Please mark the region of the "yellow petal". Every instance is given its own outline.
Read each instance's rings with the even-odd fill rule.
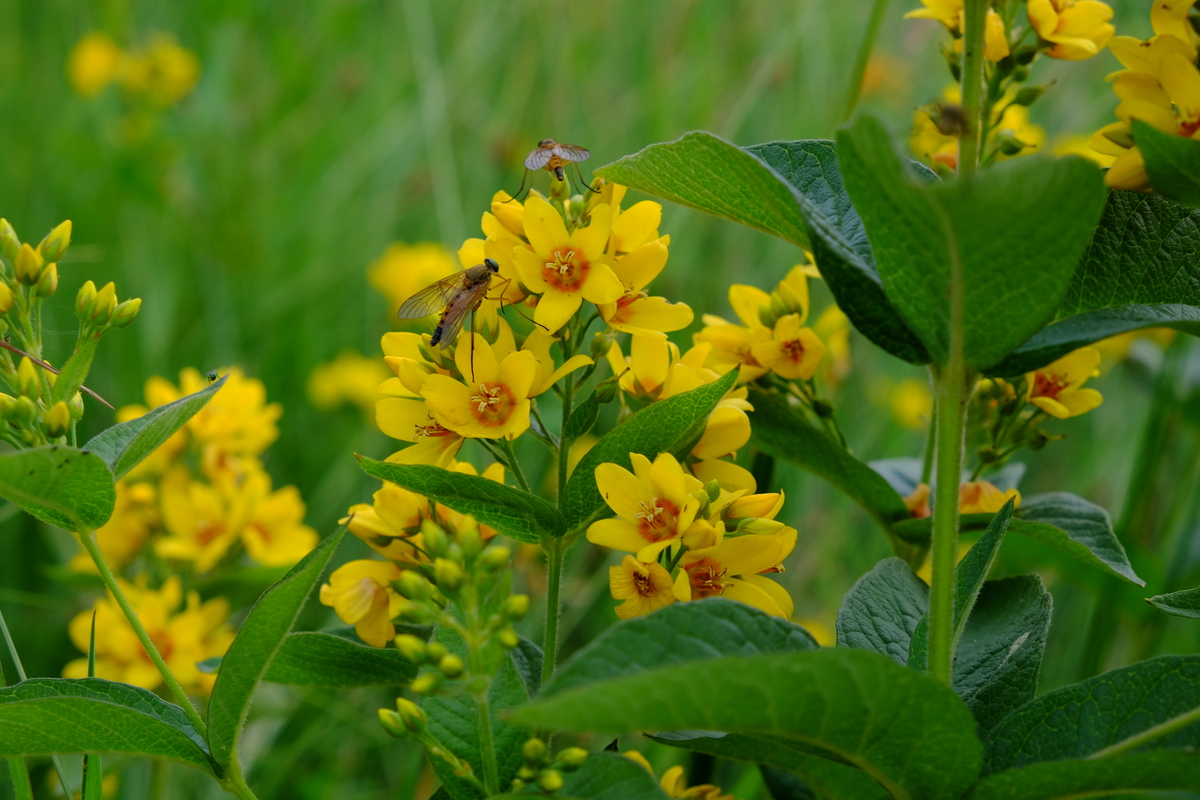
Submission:
[[[1193,122],[1200,119],[1200,72],[1192,61],[1178,53],[1173,52],[1163,55],[1160,76],[1163,87],[1186,120]]]
[[[528,241],[540,258],[550,253],[557,247],[567,244],[570,240],[563,219],[555,209],[537,194],[530,193],[524,204],[524,231]],[[527,285],[534,286],[527,281]]]
[[[589,226],[578,228],[571,234],[570,241],[572,245],[580,249],[589,262],[596,262],[603,258],[604,253],[611,231],[612,210],[610,206],[602,205],[597,207],[591,212]]]
[[[770,594],[755,585],[739,579],[727,579],[728,583],[721,596],[727,599],[741,602],[759,609],[770,615],[787,618],[785,614]]]
[[[665,237],[643,244],[613,263],[612,268],[619,280],[633,291],[639,291],[644,288],[660,274],[668,259],[668,249],[664,243]]]
[[[595,468],[595,478],[597,487],[605,501],[616,514],[626,520],[632,520],[652,502],[653,493],[649,486],[644,483],[634,474],[619,465],[612,463],[602,463]]]
[[[544,327],[547,333],[553,334],[559,330],[578,310],[582,304],[582,297],[577,293],[566,294],[555,291],[548,291],[541,298],[534,312],[534,321]]]
[[[756,287],[743,284],[732,284],[729,290],[729,301],[735,312],[744,325],[753,328],[763,325],[760,318],[760,309],[770,307],[770,296],[762,290]]]

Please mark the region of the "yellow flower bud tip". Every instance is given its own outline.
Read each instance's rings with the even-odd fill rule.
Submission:
[[[407,730],[414,732],[421,732],[427,727],[428,719],[426,714],[420,706],[404,698],[396,698],[397,713]]]
[[[7,418],[16,411],[17,399],[10,395],[4,393],[0,393],[0,417]]]
[[[14,295],[11,289],[5,281],[0,280],[0,313],[6,313],[13,307],[14,301]]]
[[[437,664],[443,658],[447,655],[447,650],[441,643],[434,642],[429,644],[426,649],[426,656],[429,663]]]
[[[522,750],[522,754],[527,764],[536,766],[541,764],[547,753],[547,749],[545,743],[540,738],[532,737],[523,744]]]
[[[0,219],[0,253],[11,263],[15,263],[17,257],[20,250],[21,244],[17,235],[11,224],[5,219]]]
[[[528,595],[511,595],[505,602],[503,613],[507,619],[514,622],[519,621],[527,615],[530,605],[530,601]]]
[[[507,565],[511,556],[511,550],[502,546],[491,546],[481,556],[478,563],[486,570],[492,571],[501,569]]]
[[[455,592],[461,587],[464,576],[464,572],[460,564],[445,558],[436,558],[434,564],[435,577],[440,590],[448,592]]]
[[[95,301],[92,308],[91,318],[94,323],[102,325],[107,325],[112,316],[117,304],[117,298],[114,283],[109,282],[97,292]]]
[[[402,739],[408,737],[409,732],[403,721],[398,713],[386,708],[382,708],[378,710],[378,717],[381,725],[388,734],[393,737]]]
[[[18,389],[23,396],[36,398],[40,396],[41,385],[36,367],[28,357],[23,357],[18,365],[17,376]]]
[[[430,595],[430,585],[424,577],[411,570],[405,570],[395,583],[398,593],[404,598],[415,601],[427,600]]]
[[[41,276],[42,268],[45,262],[40,253],[27,244],[22,244],[15,260],[14,271],[18,280],[25,285],[34,285]]]
[[[57,265],[51,262],[43,271],[36,285],[36,293],[38,297],[45,298],[54,294],[57,289],[58,283],[58,276]]]
[[[442,681],[442,676],[438,673],[431,672],[419,676],[412,682],[411,687],[412,691],[417,694],[427,694],[436,690],[440,685]]]
[[[46,411],[43,417],[43,425],[49,438],[56,438],[64,435],[71,425],[71,412],[66,402],[60,401]]]
[[[518,634],[511,627],[500,630],[497,634],[497,640],[505,649],[510,650],[514,649],[519,645],[520,641]]]
[[[70,244],[72,229],[72,224],[70,220],[66,220],[51,230],[38,246],[38,250],[45,259],[52,262],[57,261],[65,254]]]
[[[141,298],[133,298],[122,302],[117,305],[114,312],[113,327],[118,328],[123,328],[132,323],[139,313],[142,302]]]
[[[93,281],[89,280],[82,285],[77,293],[75,304],[76,315],[82,320],[87,320],[92,317],[97,296],[97,290]]]
[[[577,768],[583,764],[587,759],[589,754],[587,750],[577,747],[571,747],[560,751],[557,757],[557,762],[563,765],[564,768]]]
[[[416,636],[409,634],[402,634],[395,637],[394,643],[400,654],[410,661],[419,664],[424,662],[426,658],[426,643]]]
[[[464,667],[463,659],[450,653],[441,658],[438,664],[438,669],[446,678],[451,679],[457,678],[463,673]]]
[[[564,782],[560,773],[557,770],[549,769],[542,772],[538,779],[539,786],[543,791],[550,792],[555,792],[562,788]]]

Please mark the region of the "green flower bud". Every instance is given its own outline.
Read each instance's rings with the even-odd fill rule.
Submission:
[[[1005,155],[1014,156],[1022,152],[1028,145],[1024,142],[1011,134],[1003,132],[997,136],[996,143],[999,151]]]
[[[415,733],[425,730],[428,724],[428,717],[420,706],[404,698],[397,698],[396,703],[398,715],[407,729]]]
[[[507,627],[497,632],[496,637],[501,646],[508,650],[515,649],[520,643],[520,638],[513,628]]]
[[[30,425],[37,418],[38,412],[38,408],[35,402],[24,394],[15,399],[17,400],[12,418],[21,425]]]
[[[588,751],[578,747],[571,747],[563,750],[558,753],[557,760],[565,770],[571,770],[580,767],[587,759],[589,754]]]
[[[419,676],[412,682],[411,687],[412,691],[417,694],[427,694],[437,690],[441,686],[443,679],[439,673],[433,672],[429,672]]]
[[[595,362],[599,363],[606,357],[617,337],[617,332],[613,331],[597,332],[592,339],[589,349],[590,355]]]
[[[6,313],[13,307],[15,298],[11,288],[10,288],[5,280],[0,280],[0,313]]]
[[[4,393],[0,393],[0,419],[7,420],[15,414],[17,405],[17,399],[10,395]]]
[[[36,284],[41,275],[43,266],[45,262],[41,254],[27,244],[22,244],[16,258],[14,270],[17,279],[23,284],[29,286]]]
[[[92,308],[91,321],[95,324],[101,326],[107,326],[111,320],[118,302],[114,283],[109,282],[97,292],[96,298]]]
[[[440,643],[436,642],[432,642],[427,645],[426,652],[426,659],[428,663],[437,664],[447,653],[447,649]]]
[[[35,399],[40,396],[41,386],[38,369],[28,357],[22,357],[17,370],[17,377],[18,389],[21,395]]]
[[[57,289],[58,283],[58,273],[56,263],[50,263],[44,269],[36,285],[35,293],[38,297],[45,298],[54,294]]]
[[[409,634],[402,634],[395,637],[394,643],[398,651],[408,660],[414,663],[420,664],[424,662],[426,658],[426,643],[416,636]]]
[[[445,558],[436,558],[434,564],[434,571],[438,587],[445,592],[457,592],[461,586],[464,578],[464,572],[462,566],[458,563]]]
[[[132,323],[139,313],[142,302],[141,298],[132,298],[118,304],[115,309],[114,316],[112,324],[114,328],[122,328],[126,327]]]
[[[502,546],[491,546],[483,552],[478,562],[485,570],[492,571],[498,570],[504,568],[508,563],[511,556],[510,550]]]
[[[68,405],[71,415],[72,420],[76,422],[83,417],[84,409],[84,404],[81,392],[76,392],[74,396],[68,401]]]
[[[464,667],[464,662],[460,657],[453,654],[447,654],[441,658],[438,664],[438,669],[446,678],[451,679],[457,678],[463,673]]]
[[[44,429],[50,438],[56,438],[65,434],[71,423],[71,412],[66,402],[59,401],[44,413],[42,419]]]
[[[0,252],[9,263],[15,265],[16,260],[21,247],[20,241],[12,225],[5,219],[0,219]]]
[[[502,612],[505,618],[513,622],[519,621],[527,615],[530,605],[530,601],[527,595],[521,594],[519,595],[512,595],[506,599]]]
[[[783,523],[777,520],[756,518],[744,518],[739,523],[736,529],[737,533],[741,535],[755,534],[760,535],[773,535],[786,527]]]
[[[83,321],[89,321],[92,316],[97,296],[97,290],[93,281],[89,280],[82,285],[77,293],[75,304],[75,311],[78,318]]]
[[[479,531],[477,524],[466,524],[459,531],[457,537],[457,541],[465,558],[471,561],[480,554],[484,547],[484,543]]]
[[[1017,94],[1014,102],[1019,105],[1025,106],[1029,106],[1041,97],[1045,92],[1047,87],[1043,86],[1030,86],[1021,89]]]
[[[705,485],[704,490],[710,503],[718,500],[720,496],[721,488],[719,480],[713,479]]]
[[[556,792],[562,788],[564,782],[560,773],[553,769],[543,770],[538,779],[538,785],[543,791],[550,792]]]
[[[380,708],[377,713],[381,725],[390,736],[400,739],[409,737],[409,731],[398,713],[386,708]]]
[[[72,229],[72,224],[70,220],[66,220],[51,230],[38,246],[38,250],[47,261],[56,262],[65,254],[70,244]]]
[[[415,624],[427,624],[432,623],[435,619],[435,612],[427,606],[419,602],[409,602],[401,611],[401,616],[406,620]]]
[[[536,765],[541,764],[547,753],[547,749],[545,744],[540,738],[532,737],[525,742],[522,748],[522,754],[527,764]]]
[[[429,583],[423,576],[412,570],[405,570],[393,584],[401,596],[416,602],[426,601],[430,598],[431,588]]]
[[[539,773],[539,770],[527,766],[523,766],[517,771],[518,779],[525,781],[531,781],[536,779]]]
[[[427,519],[422,522],[421,531],[426,552],[435,558],[446,555],[450,541],[443,529],[431,520]]]
[[[518,778],[514,778],[511,784],[514,793],[520,792],[526,785],[525,781]]]

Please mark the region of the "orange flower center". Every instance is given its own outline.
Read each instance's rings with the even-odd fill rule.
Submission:
[[[497,384],[489,388],[485,383],[478,383],[478,392],[471,397],[472,409],[477,420],[486,426],[498,426],[504,424],[510,417],[514,399],[506,386],[502,384]]]
[[[635,570],[632,575],[633,582],[635,590],[641,597],[648,598],[654,595],[657,591],[652,577],[649,570],[643,572],[639,570]]]
[[[427,418],[429,424],[415,426],[414,432],[416,437],[436,438],[455,435],[431,418]]]
[[[1052,399],[1057,399],[1058,395],[1070,385],[1067,379],[1056,374],[1048,374],[1038,371],[1035,375],[1032,396],[1037,397],[1046,397]]]
[[[544,262],[543,273],[543,278],[552,288],[560,292],[573,293],[579,291],[585,282],[591,265],[582,254],[574,250],[559,247],[553,251],[553,260]]]
[[[635,514],[639,534],[649,542],[654,543],[673,537],[676,531],[679,507],[669,500],[653,497],[649,504],[639,501],[639,506],[642,510]]]
[[[1180,135],[1186,138],[1192,138],[1197,131],[1200,130],[1200,116],[1196,120],[1188,122],[1186,120],[1181,126]]]
[[[207,546],[222,535],[225,530],[224,524],[218,521],[201,521],[197,527],[195,535],[196,541],[202,546]]]
[[[688,574],[694,597],[704,598],[723,594],[725,583],[721,580],[725,575],[727,571],[722,565],[710,558],[706,557],[685,567]]]
[[[805,351],[803,344],[798,338],[781,343],[781,347],[784,357],[794,362],[800,362],[803,358]]]

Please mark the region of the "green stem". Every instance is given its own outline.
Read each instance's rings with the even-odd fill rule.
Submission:
[[[240,760],[235,752],[230,762],[226,776],[221,782],[222,788],[227,792],[243,800],[257,800],[255,795],[245,781]]]
[[[107,563],[91,530],[81,529],[78,533],[81,542],[95,563],[103,581],[117,602],[147,653],[159,671],[172,695],[188,717],[190,722],[202,738],[207,738],[207,727],[161,656],[157,648],[140,622],[136,613],[127,599]]]
[[[849,120],[857,105],[860,97],[864,77],[874,45],[887,10],[888,0],[875,0],[869,21],[858,50],[852,71],[842,118],[843,122]]]
[[[499,793],[499,778],[487,691],[473,697],[476,709],[478,735],[483,765],[483,782],[489,796]]]
[[[929,484],[932,474],[936,444],[937,420],[936,402],[931,413],[926,441],[923,453],[923,461],[921,479],[921,483]]]
[[[557,637],[560,612],[560,590],[565,550],[563,538],[559,537],[543,543],[543,548],[546,553],[548,565],[548,580],[545,631],[543,651],[542,685],[546,684],[554,673],[558,642]]]
[[[24,759],[19,757],[7,759],[16,800],[34,800],[31,783]]]
[[[572,412],[575,389],[574,381],[569,378],[564,382],[562,401],[562,417],[557,455],[556,474],[557,479],[556,488],[558,507],[562,510],[564,499],[564,491],[567,479],[569,452],[571,443],[566,434],[568,422]]]
[[[484,786],[487,796],[499,793],[499,776],[489,703],[490,680],[487,686],[471,695],[476,709],[476,724],[481,756]],[[465,615],[465,630],[459,630],[467,647],[468,673],[471,677],[491,675],[484,662],[483,643],[485,636],[481,622],[479,596],[475,586],[468,582],[460,598]]]
[[[963,41],[962,82],[961,89],[963,109],[967,120],[967,128],[960,139],[958,166],[959,176],[967,176],[974,174],[979,160],[983,122],[983,111],[982,92],[983,86],[986,15],[990,0],[965,0],[965,20]]]
[[[1094,753],[1086,757],[1091,760],[1122,754],[1196,722],[1200,721],[1200,705],[1190,710]]]
[[[525,476],[515,455],[513,444],[506,438],[501,438],[499,447],[506,456],[513,473],[522,489],[527,492],[531,492],[530,485]]]

